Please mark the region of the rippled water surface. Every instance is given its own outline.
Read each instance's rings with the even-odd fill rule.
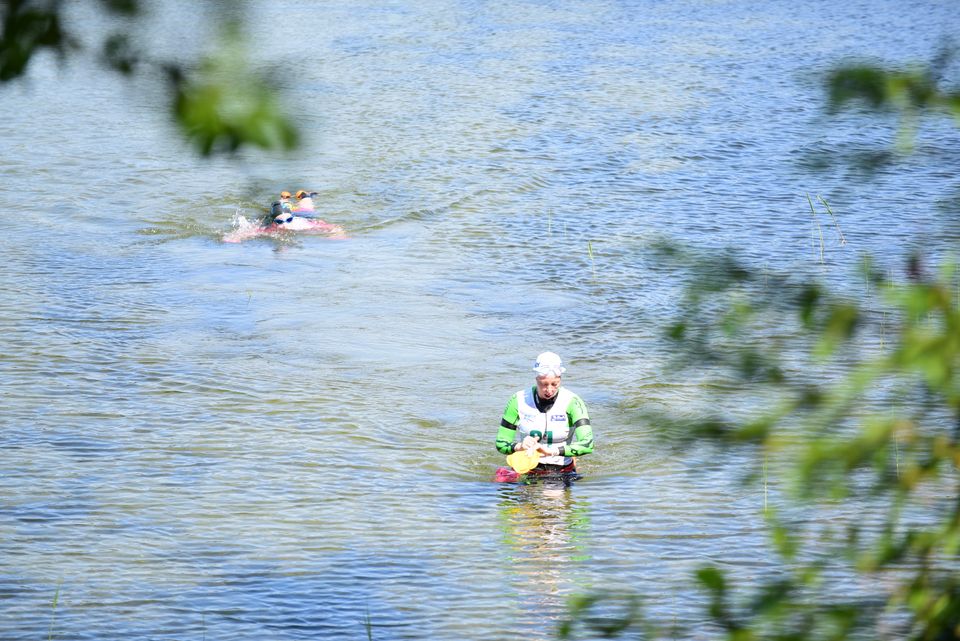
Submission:
[[[924,121],[911,157],[887,158],[897,122],[854,113],[825,116],[822,73],[852,56],[896,62],[928,60],[960,24],[955,3],[943,2],[488,2],[253,2],[246,8],[254,63],[272,74],[298,109],[306,147],[296,157],[250,156],[206,162],[195,160],[167,124],[163,92],[146,79],[124,81],[101,73],[90,63],[36,59],[26,79],[0,87],[0,206],[6,222],[0,280],[0,637],[7,639],[400,639],[552,639],[569,595],[593,589],[629,589],[643,595],[648,616],[694,627],[704,618],[702,598],[688,588],[691,570],[709,560],[748,580],[770,570],[758,490],[737,483],[747,460],[668,451],[637,416],[638,406],[696,407],[704,390],[670,376],[659,335],[681,292],[645,248],[662,236],[710,249],[734,246],[759,267],[812,270],[845,288],[861,255],[870,253],[892,270],[917,246],[937,255],[957,246],[958,135],[951,122]],[[495,485],[494,435],[509,394],[531,383],[530,362],[544,348],[561,352],[569,367],[564,382],[586,399],[593,420],[598,449],[580,462],[585,478],[573,487]],[[320,216],[349,230],[345,241],[303,236],[222,243],[239,218],[258,217],[280,189],[317,189]],[[198,51],[212,38],[193,23],[194,3],[163,3],[142,39],[166,57]],[[837,214],[848,245],[824,217],[825,265],[820,265],[806,194],[823,195]]]

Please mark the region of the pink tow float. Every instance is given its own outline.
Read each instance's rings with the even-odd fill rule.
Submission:
[[[255,238],[267,236],[281,237],[289,233],[304,233],[316,235],[322,235],[329,238],[342,239],[347,237],[345,230],[339,225],[329,223],[317,218],[309,218],[297,216],[290,216],[282,221],[275,220],[267,225],[256,225],[241,218],[239,225],[236,229],[224,235],[222,241],[228,243],[236,243]]]

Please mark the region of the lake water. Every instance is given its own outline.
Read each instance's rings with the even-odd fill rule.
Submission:
[[[816,273],[840,288],[853,287],[856,263],[867,253],[893,272],[915,248],[937,256],[957,246],[960,133],[950,121],[924,121],[911,154],[864,170],[857,161],[892,147],[897,122],[851,112],[827,117],[821,74],[851,56],[891,62],[927,61],[960,26],[960,12],[947,0],[825,2],[639,1],[250,2],[244,9],[256,66],[273,75],[297,109],[305,145],[295,157],[252,153],[231,160],[197,161],[168,125],[162,88],[144,78],[125,82],[81,61],[62,67],[42,56],[24,80],[0,87],[0,210],[5,215],[0,283],[0,638],[106,640],[470,639],[553,639],[570,595],[601,589],[638,593],[651,620],[696,628],[705,620],[703,595],[690,588],[690,574],[703,562],[717,563],[746,581],[774,570],[762,522],[763,491],[738,483],[748,460],[707,451],[673,452],[660,442],[637,408],[664,407],[690,411],[705,394],[696,381],[675,380],[660,336],[682,292],[646,249],[662,236],[710,250],[733,246],[758,267]],[[585,398],[595,427],[596,451],[579,463],[585,478],[570,489],[491,483],[501,458],[492,444],[508,395],[532,382],[531,361],[549,348],[567,361],[566,384]],[[348,229],[348,240],[301,237],[222,243],[239,218],[262,214],[281,189],[316,189],[319,215]],[[194,2],[169,2],[160,7],[142,38],[160,56],[191,54],[211,42]],[[825,265],[821,265],[806,194],[823,196],[837,214],[847,245],[824,215]]]

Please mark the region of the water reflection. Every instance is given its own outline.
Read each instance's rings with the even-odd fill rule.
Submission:
[[[512,568],[512,587],[517,596],[516,605],[525,624],[537,638],[553,638],[558,624],[565,612],[567,597],[575,591],[575,578],[581,565],[591,559],[588,542],[590,530],[590,506],[585,497],[577,495],[575,488],[560,478],[535,479],[526,484],[503,486],[500,491],[499,516],[507,564]]]

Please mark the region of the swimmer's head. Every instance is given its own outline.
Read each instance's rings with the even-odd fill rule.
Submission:
[[[291,193],[288,191],[282,191],[280,194],[281,199],[288,199],[291,197]]]
[[[274,222],[278,225],[282,225],[291,222],[293,219],[293,213],[291,205],[287,202],[279,202],[274,204],[272,211],[274,218]]]
[[[295,195],[298,200],[309,196],[311,195],[307,192],[303,190],[298,190]]]

